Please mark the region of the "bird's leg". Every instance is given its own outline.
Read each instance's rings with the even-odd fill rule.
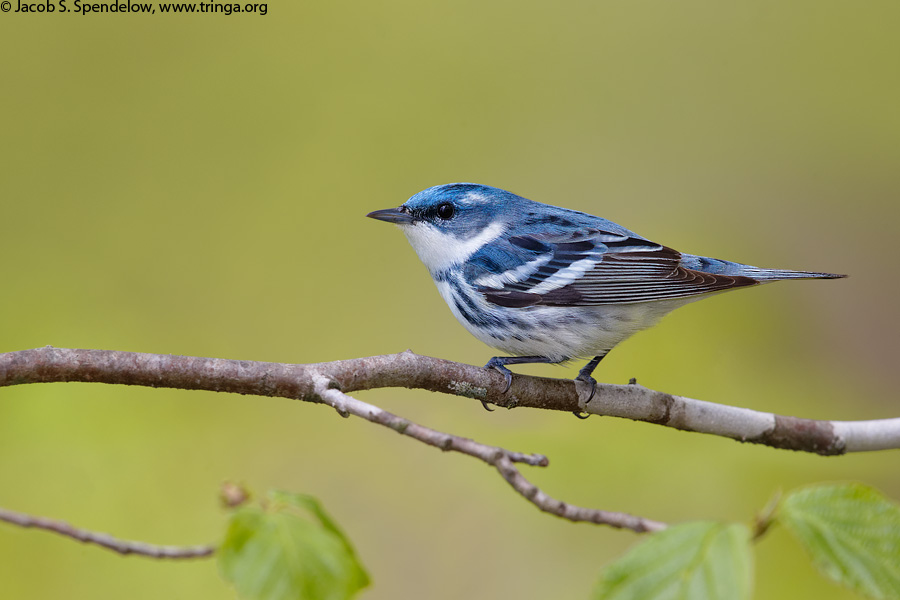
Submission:
[[[590,394],[585,404],[591,401],[595,392],[597,382],[591,375],[601,361],[606,356],[605,355],[596,356],[592,359],[580,370],[576,380],[590,385]]]
[[[503,393],[506,393],[510,388],[512,381],[512,373],[505,365],[536,363],[548,363],[553,364],[563,362],[568,359],[556,360],[549,357],[541,356],[523,356],[501,357],[497,356],[490,359],[484,368],[492,368],[500,372],[504,376],[506,384]]]

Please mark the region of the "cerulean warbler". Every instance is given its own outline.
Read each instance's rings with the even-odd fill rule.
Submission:
[[[596,382],[591,376],[598,363],[613,347],[638,331],[650,327],[671,310],[714,293],[783,279],[836,278],[844,276],[826,273],[760,268],[733,262],[682,253],[646,239],[610,221],[581,212],[535,202],[497,188],[469,183],[457,183],[432,187],[416,194],[398,208],[373,211],[366,216],[399,225],[429,272],[454,315],[470,333],[487,344],[515,356],[496,356],[486,364],[504,374],[508,391],[513,377],[506,365],[528,363],[559,363],[578,357],[594,357],[580,370],[577,380],[590,384],[592,397]]]

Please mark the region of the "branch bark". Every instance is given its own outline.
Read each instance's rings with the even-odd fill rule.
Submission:
[[[900,448],[900,418],[865,421],[825,421],[778,415],[676,396],[634,385],[598,384],[593,400],[586,404],[584,390],[577,390],[573,381],[516,375],[508,392],[504,393],[504,379],[499,373],[478,367],[415,354],[411,352],[315,364],[298,365],[112,351],[45,348],[0,354],[0,386],[45,382],[75,381],[205,390],[290,398],[313,402],[322,402],[316,390],[316,377],[326,377],[334,388],[345,393],[383,387],[415,388],[468,397],[506,407],[528,407],[620,417],[779,448],[829,455]]]

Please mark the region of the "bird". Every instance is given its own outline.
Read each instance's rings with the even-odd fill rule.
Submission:
[[[499,188],[473,183],[452,183],[431,187],[414,195],[398,207],[369,212],[367,217],[398,225],[428,271],[454,316],[474,337],[509,355],[492,357],[484,367],[498,370],[505,378],[504,394],[512,387],[512,373],[507,366],[528,363],[561,363],[590,357],[575,379],[590,386],[589,403],[597,386],[592,374],[600,362],[614,347],[637,332],[655,325],[665,314],[688,303],[729,290],[789,279],[832,279],[846,276],[832,273],[761,268],[735,262],[684,253],[652,241],[606,219],[581,212],[533,201]]]

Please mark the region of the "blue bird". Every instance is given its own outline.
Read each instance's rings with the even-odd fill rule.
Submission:
[[[512,356],[495,356],[485,365],[504,374],[507,392],[513,377],[506,365],[529,363],[560,363],[576,358],[592,357],[575,379],[591,385],[591,399],[596,384],[592,372],[612,348],[635,333],[651,326],[673,309],[722,291],[785,279],[839,278],[845,275],[764,268],[683,253],[651,241],[606,219],[572,210],[535,202],[498,188],[468,183],[456,183],[432,187],[416,194],[398,208],[373,211],[366,216],[398,225],[432,276],[441,295],[462,325],[479,340]]]

